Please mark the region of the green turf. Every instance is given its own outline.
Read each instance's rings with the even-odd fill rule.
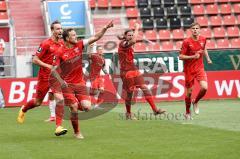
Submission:
[[[101,116],[89,120],[81,121],[81,128],[85,138],[84,140],[78,140],[73,137],[71,126],[66,119],[64,123],[65,127],[69,129],[68,135],[61,137],[56,137],[53,135],[55,127],[53,123],[46,123],[42,121],[48,117],[48,107],[43,107],[32,110],[27,113],[26,122],[22,125],[16,124],[16,116],[19,108],[0,109],[0,159],[89,159],[146,159],[146,158],[157,159],[165,158],[172,159],[180,158],[187,159],[209,159],[230,158],[237,159],[240,155],[240,100],[221,100],[217,101],[205,101],[201,102],[200,115],[194,116],[194,120],[188,122],[184,121],[182,116],[177,119],[171,119],[171,114],[179,114],[184,112],[184,102],[165,102],[157,104],[168,110],[170,119],[157,118],[147,119],[144,113],[150,113],[150,107],[144,104],[136,104],[133,109],[136,114],[139,112],[140,116],[138,121],[127,121],[122,119],[121,116],[124,109],[123,105],[119,105],[113,110]]]

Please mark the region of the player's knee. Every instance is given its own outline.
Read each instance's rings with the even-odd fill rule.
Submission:
[[[143,85],[140,85],[140,89],[144,91],[144,90],[148,90],[148,88],[145,84],[141,84]]]
[[[56,104],[59,105],[63,105],[64,103],[64,99],[54,99],[56,100]]]
[[[206,85],[204,86],[203,86],[200,88],[204,91],[207,91],[208,90],[208,86]]]
[[[99,89],[100,93],[103,93],[104,92],[104,88],[102,87],[100,88]]]
[[[48,92],[49,100],[54,100],[54,96],[52,92]]]
[[[63,104],[64,102],[64,98],[62,97],[55,97],[55,100],[57,104]]]
[[[78,112],[78,104],[76,102],[75,104],[71,104],[70,106],[71,110],[71,112],[76,113]]]
[[[89,109],[90,109],[91,105],[91,101],[89,100],[83,100],[80,102],[83,107]]]
[[[95,95],[99,92],[95,89],[93,90],[92,90],[90,94],[93,95]]]
[[[41,105],[42,104],[42,100],[35,100],[35,104],[37,107]]]

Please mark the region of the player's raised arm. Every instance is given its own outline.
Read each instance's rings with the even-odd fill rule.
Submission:
[[[140,26],[137,22],[134,27],[134,31],[132,39],[129,41],[129,45],[134,45],[136,43],[139,31],[139,28]]]
[[[102,37],[109,28],[113,27],[113,20],[111,20],[107,25],[103,27],[100,31],[93,36],[89,38],[88,43],[90,45],[95,42],[99,40],[101,37],[102,39]]]

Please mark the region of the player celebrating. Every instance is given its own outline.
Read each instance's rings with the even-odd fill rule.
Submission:
[[[199,114],[199,110],[198,103],[201,98],[205,95],[208,88],[207,78],[206,74],[204,70],[203,58],[204,54],[206,58],[208,63],[211,64],[212,62],[205,47],[206,43],[206,38],[202,36],[200,36],[200,25],[197,23],[193,23],[192,25],[191,23],[191,28],[192,36],[188,38],[183,41],[182,48],[180,52],[179,59],[184,60],[185,85],[186,89],[186,95],[185,99],[186,111],[185,118],[188,120],[192,119],[190,110],[191,104],[192,102],[195,114]],[[199,83],[201,88],[195,100],[191,101],[191,96],[195,78]]]
[[[94,108],[98,108],[98,106],[103,102],[102,95],[103,97],[104,87],[104,78],[101,76],[100,75],[101,69],[106,75],[107,71],[104,68],[105,64],[105,60],[103,56],[103,50],[102,46],[97,46],[97,53],[91,54],[89,55],[90,63],[91,63],[90,68],[90,75],[89,75],[91,82],[91,87],[90,94],[94,96],[97,96],[97,100],[94,106]]]
[[[40,66],[40,69],[38,75],[38,80],[36,94],[36,99],[33,99],[28,102],[20,109],[17,119],[18,123],[23,123],[25,118],[25,114],[28,110],[32,109],[41,105],[43,100],[45,96],[49,90],[50,86],[49,85],[49,77],[51,70],[53,66],[52,65],[54,61],[54,57],[56,53],[56,50],[63,45],[63,41],[61,40],[62,34],[62,27],[59,21],[54,21],[51,25],[52,36],[41,43],[36,53],[33,57],[33,63]],[[59,93],[54,93],[55,99],[57,100],[56,103],[56,109],[61,108],[63,109],[63,98],[61,94]],[[67,130],[60,126],[57,130],[57,134],[64,134],[68,131]],[[56,121],[57,123],[57,119],[56,117]]]
[[[62,85],[62,92],[64,97],[65,105],[69,106],[71,111],[71,115],[70,119],[74,130],[74,134],[77,139],[82,139],[84,138],[79,129],[78,120],[78,114],[77,114],[80,104],[83,108],[90,109],[91,105],[90,97],[88,96],[85,82],[83,77],[82,62],[82,54],[84,47],[93,43],[101,38],[107,30],[108,28],[113,27],[113,22],[111,21],[99,32],[94,36],[87,39],[77,41],[77,36],[75,31],[71,27],[63,32],[63,38],[65,45],[58,49],[58,55],[57,62],[58,60],[60,70],[56,71],[60,73],[60,77],[56,77]],[[61,79],[58,78],[61,77]]]
[[[119,44],[118,50],[120,66],[120,74],[123,84],[123,89],[127,92],[127,96],[125,100],[126,112],[126,119],[132,119],[136,118],[131,114],[131,102],[133,94],[134,89],[136,88],[140,88],[143,92],[146,100],[150,105],[155,115],[164,113],[165,111],[166,110],[158,109],[156,106],[154,102],[150,91],[147,87],[141,74],[137,68],[134,64],[134,53],[133,46],[136,42],[136,39],[138,35],[139,24],[135,24],[135,30],[126,30],[122,36],[118,36],[119,40],[121,40]]]

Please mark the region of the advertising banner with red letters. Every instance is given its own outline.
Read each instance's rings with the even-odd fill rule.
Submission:
[[[156,101],[170,101],[183,100],[185,93],[184,82],[185,78],[183,73],[166,73],[161,75],[153,74],[149,74],[144,75],[145,82],[147,83]],[[240,93],[240,71],[221,71],[207,72],[208,80],[208,91],[204,99],[232,99],[237,98]],[[28,101],[35,97],[36,93],[37,78],[16,78],[14,79],[0,79],[0,86],[2,90],[4,97],[6,107],[19,106],[23,105]],[[107,101],[118,100],[118,102],[123,102],[122,97],[122,82],[120,77],[116,75],[117,76],[105,76],[105,90],[113,94],[104,98]],[[135,97],[137,101],[144,101],[144,98],[140,90],[136,90]],[[195,98],[199,89],[199,86],[195,80],[196,84],[193,93],[193,98]],[[43,105],[47,105],[48,98],[46,95]],[[88,83],[85,85],[90,86],[90,84]]]

